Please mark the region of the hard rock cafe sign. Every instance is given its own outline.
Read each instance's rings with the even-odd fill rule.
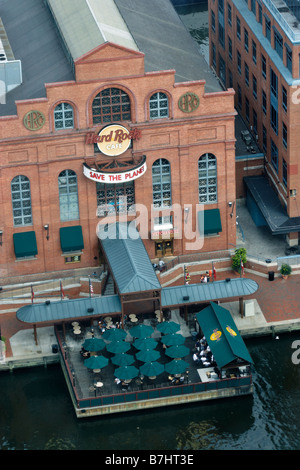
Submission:
[[[145,156],[133,160],[129,158],[129,162],[125,162],[116,158],[126,152],[130,145],[132,140],[138,140],[141,136],[141,131],[136,128],[129,131],[124,127],[118,124],[105,126],[98,134],[89,133],[86,137],[86,144],[94,144],[96,143],[101,153],[109,157],[114,164],[111,166],[104,164],[102,168],[95,164],[95,169],[84,163],[83,168],[84,175],[89,179],[99,182],[113,184],[123,183],[134,180],[140,177],[145,173],[147,169]],[[113,165],[113,170],[111,171]]]
[[[118,124],[113,125],[109,125],[103,128],[98,134],[88,133],[86,137],[86,144],[92,144],[96,143],[101,153],[105,154],[105,155],[114,157],[123,154],[129,147],[131,143],[131,140],[138,140],[141,136],[141,131],[136,128],[130,131],[129,131],[124,127]]]

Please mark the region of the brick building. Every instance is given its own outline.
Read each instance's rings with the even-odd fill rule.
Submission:
[[[161,51],[147,50],[134,39],[134,28],[128,29],[133,13],[141,18],[139,25],[146,37],[149,20],[142,24],[148,2],[137,2],[137,8],[125,22],[122,9],[117,9],[118,1],[105,1],[105,10],[101,9],[101,1],[93,2],[47,0],[48,11],[41,1],[40,11],[59,31],[58,41],[63,47],[68,63],[63,62],[64,70],[57,70],[57,78],[47,82],[39,95],[26,83],[7,95],[7,105],[2,107],[0,120],[1,188],[0,221],[1,252],[0,277],[52,272],[62,272],[67,269],[98,266],[101,259],[96,231],[98,223],[108,223],[115,215],[136,221],[150,259],[199,251],[227,250],[235,241],[235,179],[234,92],[220,90],[194,53],[195,46],[169,4],[169,10],[157,3],[161,11],[157,21],[165,22],[163,15],[174,22],[172,35],[183,35],[186,52],[178,50],[183,76],[174,63],[172,69],[153,67],[152,61]],[[182,64],[182,56],[188,62],[194,57],[189,72],[199,76],[199,81],[188,75],[186,62]],[[204,244],[187,246],[200,238],[204,229]],[[164,34],[171,42],[175,39],[164,29]],[[49,72],[53,73],[53,66],[48,61]],[[145,219],[139,216],[144,209]],[[155,39],[160,40],[161,29]],[[162,49],[166,44],[161,37]]]
[[[300,210],[298,202],[300,187],[298,174],[299,168],[299,94],[299,60],[300,48],[299,44],[300,34],[299,24],[300,18],[299,3],[292,0],[246,0],[242,1],[230,0],[209,0],[211,63],[224,85],[235,88],[235,106],[247,124],[253,139],[255,139],[265,156],[263,170],[259,176],[244,178],[244,185],[247,195],[247,204],[257,225],[267,225],[274,235],[285,235],[289,245],[297,245],[300,231]],[[241,181],[237,181],[237,187],[241,187]]]

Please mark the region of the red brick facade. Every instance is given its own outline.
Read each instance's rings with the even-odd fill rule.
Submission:
[[[135,181],[135,204],[145,204],[149,212],[149,236],[151,230],[150,217],[152,200],[152,163],[158,159],[168,159],[171,167],[172,204],[192,204],[192,209],[189,214],[193,222],[192,227],[196,230],[196,206],[199,202],[198,193],[198,160],[201,155],[211,152],[217,159],[217,203],[205,205],[205,209],[219,208],[221,217],[222,229],[219,235],[206,237],[202,250],[206,252],[227,249],[235,242],[235,217],[230,217],[231,210],[227,201],[235,201],[235,178],[234,91],[205,94],[205,81],[174,83],[174,70],[144,73],[144,54],[106,43],[90,52],[75,63],[76,81],[72,82],[45,84],[47,97],[43,99],[19,101],[17,105],[17,116],[0,117],[1,192],[0,199],[0,228],[3,232],[1,251],[0,277],[59,271],[72,268],[97,266],[99,262],[99,252],[96,226],[100,220],[97,213],[96,183],[83,175],[83,163],[93,166],[94,161],[105,161],[105,156],[94,152],[94,145],[85,143],[88,132],[98,133],[104,125],[94,126],[92,120],[92,103],[95,96],[103,89],[113,87],[124,90],[130,98],[131,122],[120,122],[128,130],[139,129],[141,136],[119,159],[146,157],[147,172]],[[63,223],[60,218],[58,175],[66,169],[74,171],[77,175],[79,210],[79,219]],[[32,226],[13,226],[11,180],[18,175],[27,176],[30,182],[32,215]],[[80,263],[66,264],[60,245],[59,228],[81,224],[84,243]],[[34,259],[16,259],[13,241],[13,233],[35,231],[38,253]],[[169,102],[169,118],[151,120],[149,116],[149,98],[155,92],[162,92],[167,95]],[[71,104],[74,112],[74,129],[54,130],[54,109],[61,102]],[[197,95],[200,101],[199,107],[191,112],[183,112],[178,105],[179,98],[188,92]],[[45,121],[40,129],[28,130],[24,124],[24,116],[33,110],[43,114]],[[187,252],[184,239],[174,239],[173,244],[173,255],[179,255]],[[150,236],[144,243],[151,259],[156,256],[155,244]],[[180,220],[173,220],[174,227],[184,221],[184,211]],[[46,238],[44,224],[49,224],[49,239]]]

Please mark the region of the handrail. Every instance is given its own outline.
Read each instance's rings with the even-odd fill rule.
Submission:
[[[172,385],[165,387],[146,389],[142,389],[129,392],[121,392],[117,394],[101,395],[79,399],[78,405],[82,404],[82,408],[119,404],[124,403],[124,404],[136,401],[147,400],[157,398],[164,398],[181,395],[191,395],[198,393],[214,390],[220,390],[226,388],[240,388],[243,384],[239,381],[247,381],[247,385],[252,385],[252,374],[246,376],[233,378],[229,378],[207,382],[187,383],[179,385]],[[106,399],[111,399],[111,403],[103,403]],[[138,395],[146,395],[142,398],[138,398]],[[238,385],[233,385],[236,381],[240,382]],[[158,396],[149,396],[155,394],[155,391]],[[163,393],[167,391],[171,392],[169,394]],[[188,387],[192,391],[187,391]]]

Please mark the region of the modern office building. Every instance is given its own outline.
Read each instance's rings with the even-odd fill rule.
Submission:
[[[12,0],[0,3],[3,24],[12,49],[22,65],[23,83],[6,95],[6,102],[0,109],[1,198],[0,211],[1,278],[31,274],[54,272],[99,265],[100,257],[97,224],[114,222],[114,215],[135,221],[150,258],[229,249],[235,242],[235,177],[234,90],[224,91],[198,52],[196,46],[169,1],[155,1],[155,7],[149,11],[148,1],[116,0],[56,0],[19,2]],[[12,13],[20,8],[18,18]]]
[[[250,132],[264,154],[264,163],[259,175],[244,178],[248,206],[257,225],[267,225],[273,234],[285,235],[289,245],[298,245],[300,226],[300,206],[299,202],[300,190],[299,170],[300,122],[300,88],[300,1],[290,0],[209,0],[210,36],[210,62],[225,87],[233,87],[236,92],[235,99],[235,106],[247,124]]]

